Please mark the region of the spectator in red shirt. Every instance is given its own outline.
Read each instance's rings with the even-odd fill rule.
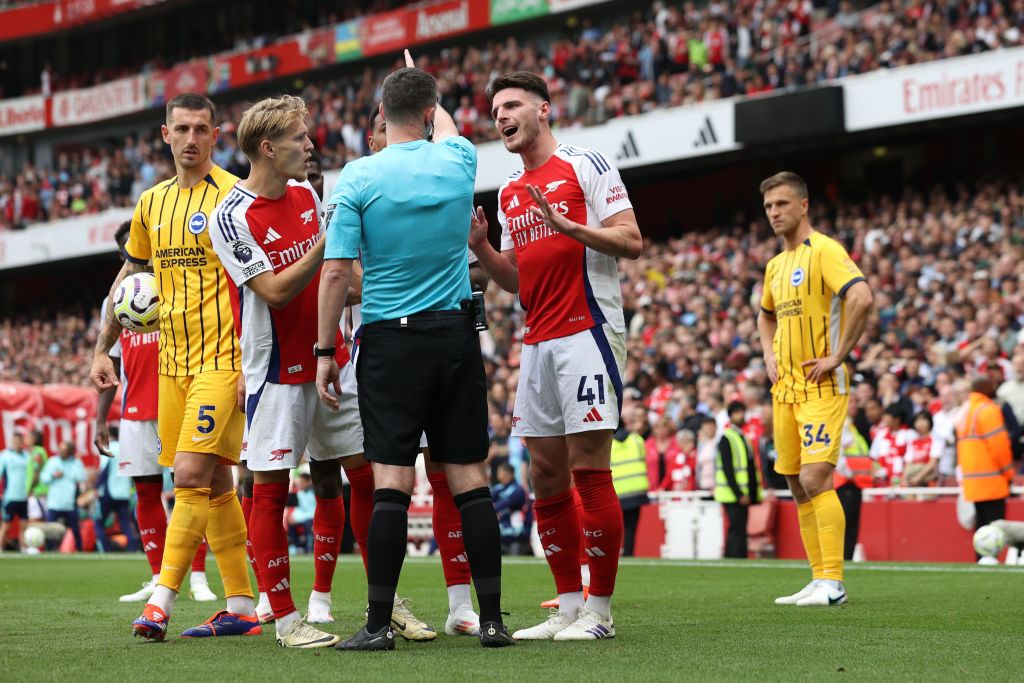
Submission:
[[[671,418],[666,415],[658,418],[653,427],[651,435],[645,440],[648,479],[650,490],[656,490],[665,477],[669,462],[673,462],[681,450],[675,439],[675,426]]]
[[[696,481],[697,453],[696,437],[692,431],[684,429],[677,433],[675,439],[678,447],[674,456],[666,460],[666,473],[658,487],[660,490],[671,491],[692,491],[697,489]]]

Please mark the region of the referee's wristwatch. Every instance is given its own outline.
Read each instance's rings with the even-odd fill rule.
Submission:
[[[318,343],[314,343],[313,348],[313,355],[318,358],[321,357],[333,357],[337,351],[335,346],[324,348],[319,348]]]

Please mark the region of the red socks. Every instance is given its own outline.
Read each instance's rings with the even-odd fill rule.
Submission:
[[[243,496],[241,499],[241,505],[246,522],[247,528],[247,537],[246,550],[248,558],[256,579],[258,590],[261,593],[265,592],[254,549],[252,542],[252,532],[251,517],[253,505],[253,498]]]
[[[367,564],[367,552],[366,547],[370,521],[373,512],[374,502],[374,479],[371,465],[367,464],[363,466],[351,469],[346,469],[345,473],[349,480],[351,488],[350,509],[350,523],[354,537],[362,555],[365,571]]]
[[[266,484],[255,484],[253,490],[253,506],[249,526],[258,564],[275,618],[280,618],[295,611],[290,589],[290,578],[289,555],[287,537],[283,524],[283,517],[288,491],[288,482]]]
[[[582,520],[584,549],[590,558],[590,569],[591,577],[590,594],[600,597],[613,595],[623,535],[623,520],[620,503],[613,488],[611,469],[577,469],[572,472],[585,511]]]
[[[572,494],[579,519],[581,520],[581,525],[584,517],[583,503],[577,488],[574,485],[570,490]],[[589,565],[589,556],[586,551],[585,543],[581,543],[580,550],[580,561],[581,567]]]
[[[167,524],[167,517],[163,505],[161,497],[163,486],[158,482],[136,482],[137,502],[137,519],[142,545],[153,576],[161,574],[161,561],[163,555]]]
[[[206,558],[208,550],[208,544],[204,536],[199,546],[193,559],[191,567],[192,572],[205,572]]]
[[[432,515],[433,531],[442,560],[442,566],[447,586],[471,583],[471,574],[462,536],[461,514],[456,507],[444,473],[434,473],[427,476],[433,490],[433,504]]]
[[[330,593],[341,543],[345,516],[343,498],[339,496],[331,499],[317,498],[313,522],[314,544],[313,549],[315,574],[314,591]]]
[[[580,548],[582,544],[582,529],[571,489],[560,494],[547,498],[537,499],[534,506],[540,539],[559,594],[582,591],[582,584],[580,562]]]

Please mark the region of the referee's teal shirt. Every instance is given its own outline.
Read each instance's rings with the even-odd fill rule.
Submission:
[[[379,153],[346,164],[325,209],[326,232],[325,259],[360,258],[363,266],[362,319],[364,324],[400,318],[424,311],[459,310],[462,300],[472,297],[466,258],[477,162],[475,146],[462,136],[449,136],[434,144],[424,140],[389,145]]]

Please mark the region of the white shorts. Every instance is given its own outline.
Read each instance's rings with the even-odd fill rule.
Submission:
[[[119,436],[118,475],[128,477],[136,477],[157,475],[162,474],[164,468],[157,462],[160,449],[158,441],[158,423],[157,419],[149,420],[135,420],[121,419],[119,429]]]
[[[340,371],[342,394],[339,398],[339,411],[332,411],[320,401],[314,382],[288,385],[265,383],[248,426],[241,454],[249,469],[255,471],[267,471],[296,468],[307,451],[311,460],[322,461],[363,453],[363,435],[358,408],[358,396],[354,369],[349,362]]]
[[[615,430],[619,424],[621,381],[626,352],[624,335],[613,332],[608,324],[570,335],[533,344],[523,345],[518,388],[513,412],[511,436],[519,437],[544,437],[607,429]]]

